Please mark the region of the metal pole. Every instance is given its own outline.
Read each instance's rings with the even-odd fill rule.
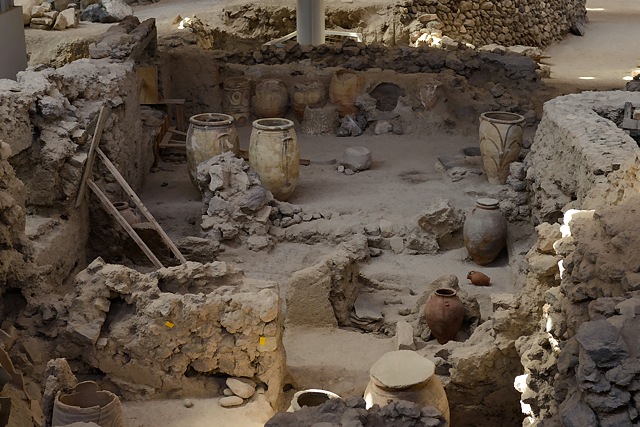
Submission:
[[[296,18],[297,40],[299,44],[306,45],[310,44],[315,45],[323,44],[325,41],[325,25],[324,0],[297,0]]]

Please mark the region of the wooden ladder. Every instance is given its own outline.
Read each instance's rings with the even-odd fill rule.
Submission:
[[[127,232],[154,265],[158,268],[164,268],[162,264],[133,228],[124,218],[100,188],[92,179],[92,169],[97,154],[109,171],[134,203],[139,211],[156,230],[162,239],[182,265],[187,261],[159,224],[145,206],[141,200],[103,151],[98,147],[106,121],[111,111],[109,107],[103,106],[100,111],[90,147],[85,167],[80,184],[75,206],[80,207],[88,186],[95,193],[108,213],[110,213]]]

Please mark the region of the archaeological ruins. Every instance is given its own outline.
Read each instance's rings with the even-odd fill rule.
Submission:
[[[206,0],[0,0],[0,375],[0,426],[203,427],[305,426],[574,427],[640,425],[640,135],[640,67],[638,53],[609,41],[586,48],[598,52],[626,50],[632,64],[610,85],[582,72],[576,58],[573,85],[562,79],[562,61],[549,53],[568,43],[578,44],[603,28],[610,7],[637,19],[640,13],[630,0],[372,0],[222,1]]]

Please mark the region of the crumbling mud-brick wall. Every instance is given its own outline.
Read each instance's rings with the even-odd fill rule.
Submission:
[[[531,190],[534,219],[546,236],[543,244],[546,259],[529,260],[529,269],[551,266],[559,260],[559,270],[546,290],[535,293],[544,305],[537,332],[519,340],[518,349],[526,375],[526,387],[521,388],[524,403],[530,406],[529,419],[565,425],[633,425],[638,424],[640,367],[640,355],[637,318],[638,310],[640,229],[633,220],[640,206],[637,172],[638,162],[638,144],[618,127],[625,102],[637,103],[640,99],[631,92],[589,92],[557,98],[547,103],[530,153],[525,160],[528,167],[527,179]],[[558,227],[558,218],[563,218],[563,227]]]
[[[58,351],[69,360],[82,361],[85,367],[103,372],[105,379],[116,385],[124,398],[141,399],[165,396],[196,396],[215,395],[218,390],[214,374],[250,378],[266,384],[268,399],[275,404],[280,394],[284,376],[285,354],[282,342],[282,317],[277,283],[244,277],[243,271],[223,262],[214,262],[209,264],[189,263],[144,274],[122,266],[105,264],[99,257],[75,278],[75,292],[67,297],[66,304],[69,315]]]

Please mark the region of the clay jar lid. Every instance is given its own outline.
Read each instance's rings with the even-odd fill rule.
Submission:
[[[385,388],[399,390],[423,383],[431,378],[435,372],[435,364],[429,360],[410,350],[389,351],[374,363],[370,370],[370,378]]]
[[[476,200],[476,205],[481,208],[488,209],[494,209],[498,208],[499,202],[499,200],[491,198],[480,198]]]

